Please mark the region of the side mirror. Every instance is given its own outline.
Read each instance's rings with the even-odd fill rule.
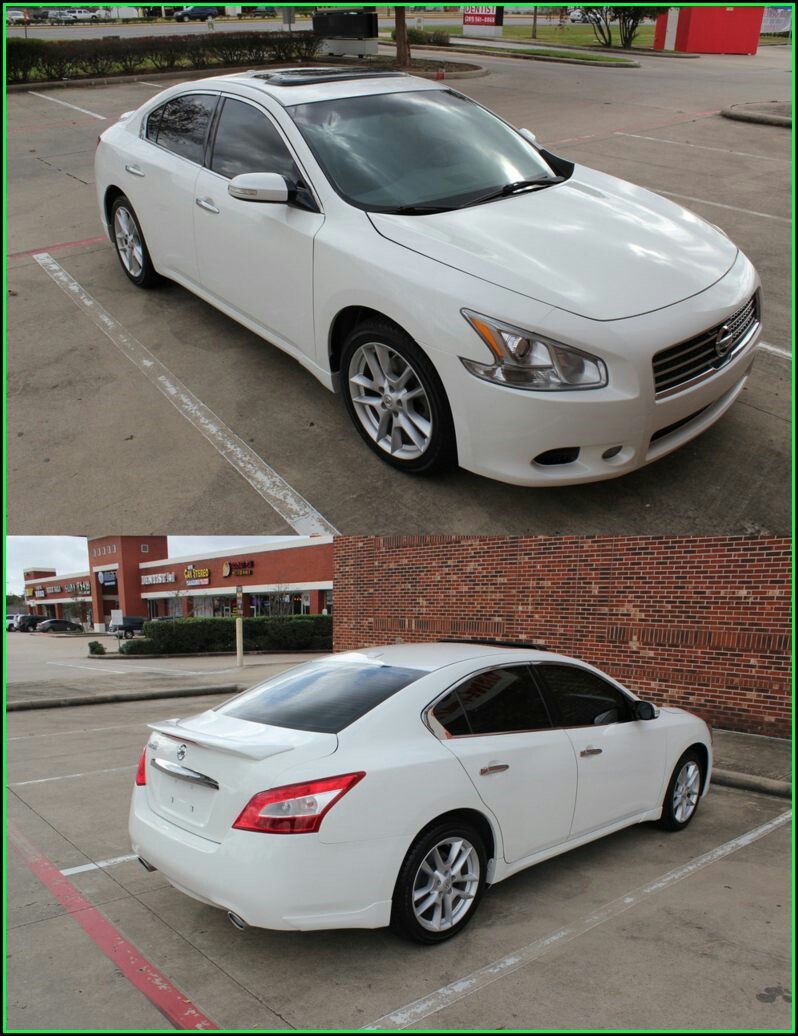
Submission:
[[[634,714],[636,719],[644,721],[653,720],[659,715],[659,711],[652,703],[645,701],[636,701],[634,707]]]
[[[290,194],[288,184],[282,175],[274,173],[257,172],[237,175],[228,183],[228,192],[232,197],[246,201],[273,203],[288,203]]]
[[[524,128],[517,130],[527,141],[534,145],[537,145],[537,139],[535,134],[531,130]]]

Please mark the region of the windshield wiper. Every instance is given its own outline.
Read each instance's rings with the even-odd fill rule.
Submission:
[[[539,177],[534,179],[522,180],[509,183],[498,189],[493,190],[475,198],[461,207],[469,207],[498,198],[504,197],[530,189],[540,188],[563,182],[566,178],[561,176],[553,177]]]
[[[454,207],[441,205],[404,205],[388,211],[393,214],[407,214],[411,215],[430,214],[452,211]]]

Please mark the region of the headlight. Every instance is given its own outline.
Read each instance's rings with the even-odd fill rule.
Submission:
[[[606,365],[597,357],[536,334],[464,309],[462,314],[489,348],[494,357],[493,364],[486,364],[461,357],[461,361],[470,372],[481,379],[517,388],[531,390],[566,390],[596,388],[608,384]]]

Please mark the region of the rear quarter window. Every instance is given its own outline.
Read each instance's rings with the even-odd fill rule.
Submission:
[[[276,677],[219,707],[217,711],[229,716],[262,724],[321,733],[338,733],[406,686],[425,675],[424,671],[369,662],[337,662],[326,660],[300,666]]]

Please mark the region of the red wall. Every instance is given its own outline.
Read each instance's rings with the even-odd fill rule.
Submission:
[[[790,544],[787,538],[683,537],[338,537],[335,542],[335,650],[401,641],[434,640],[445,636],[529,640],[596,665],[655,703],[685,706],[719,727],[785,737],[790,733]]]
[[[759,37],[765,8],[761,6],[738,7],[684,7],[680,9],[674,50],[688,53],[753,54],[757,52]],[[663,49],[668,15],[665,11],[658,18],[655,31],[654,49]]]

